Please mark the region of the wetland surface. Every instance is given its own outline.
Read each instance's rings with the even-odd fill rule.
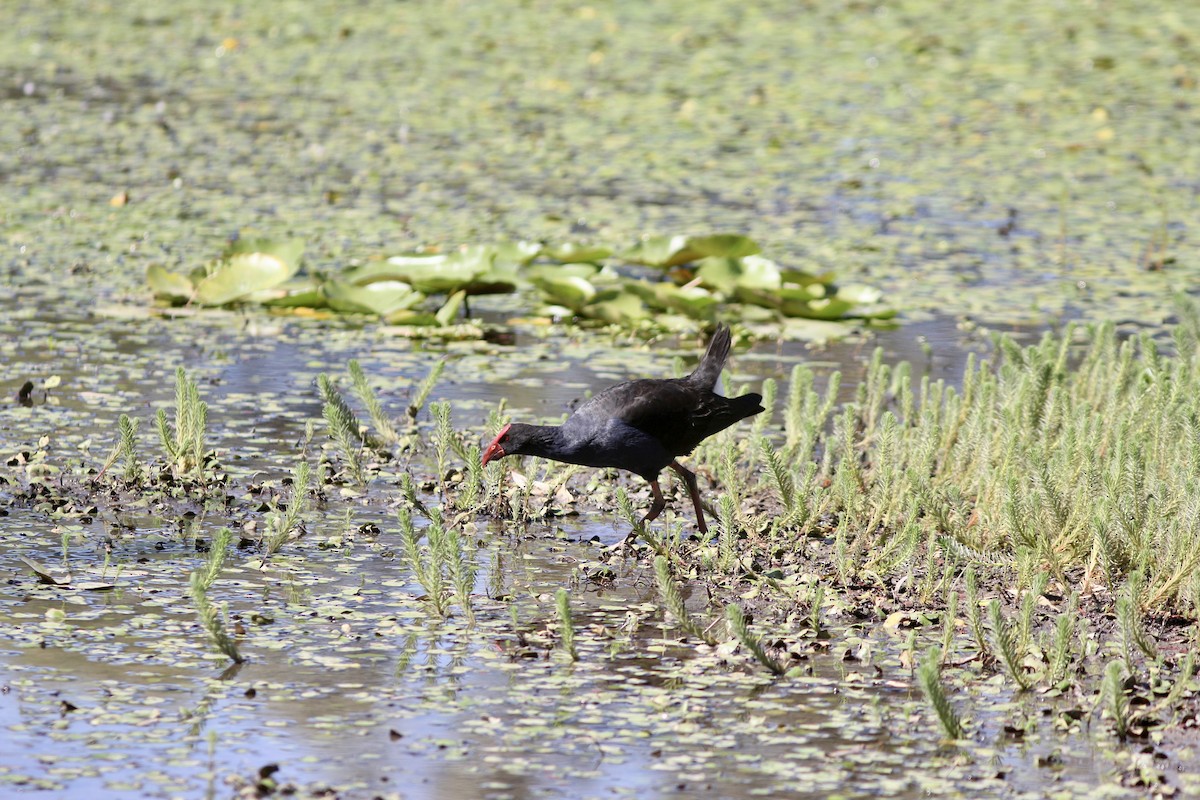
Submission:
[[[105,798],[266,796],[289,787],[309,797],[784,797],[1139,796],[1199,792],[1194,680],[1160,727],[1138,739],[1113,736],[1100,690],[1020,692],[995,664],[963,659],[945,664],[948,692],[969,725],[966,738],[949,745],[913,673],[918,649],[943,640],[944,593],[923,607],[914,599],[925,555],[907,578],[841,580],[819,554],[837,546],[831,529],[807,531],[809,562],[747,563],[736,579],[713,578],[677,486],[657,531],[682,543],[675,567],[689,610],[708,625],[729,601],[741,602],[790,674],[775,678],[729,636],[713,647],[683,633],[664,609],[647,547],[623,559],[604,550],[626,534],[614,486],[645,508],[645,485],[609,474],[523,464],[528,520],[459,513],[442,493],[437,430],[426,406],[365,487],[331,479],[305,511],[302,531],[268,557],[261,546],[267,514],[291,501],[288,480],[298,460],[343,465],[324,429],[318,374],[344,381],[347,361],[358,358],[389,415],[402,420],[418,385],[440,359],[447,365],[428,400],[449,401],[463,442],[478,445],[501,398],[514,416],[556,419],[589,390],[632,377],[665,376],[700,354],[699,338],[542,324],[524,294],[482,299],[475,313],[516,335],[514,344],[409,339],[367,317],[163,309],[153,303],[144,276],[152,264],[184,272],[211,259],[234,233],[305,239],[305,271],[333,273],[415,247],[516,239],[634,241],[643,234],[744,232],[788,266],[876,286],[901,314],[894,330],[846,325],[846,339],[816,347],[763,340],[734,352],[732,385],[786,384],[796,362],[811,364],[819,393],[838,369],[841,401],[854,401],[875,346],[920,377],[960,384],[967,355],[995,356],[989,330],[1008,330],[1024,345],[1076,318],[1162,334],[1178,314],[1171,295],[1196,285],[1200,11],[1186,4],[1133,2],[956,6],[921,0],[891,4],[403,4],[17,3],[0,36],[0,177],[3,185],[0,320],[0,576],[0,786],[20,795]],[[406,555],[397,514],[407,473],[424,508],[444,506],[477,569],[471,625],[458,604],[440,620]],[[154,411],[173,408],[177,366],[191,374],[209,407],[206,443],[220,465],[204,488],[170,478],[153,430]],[[235,543],[209,592],[247,661],[231,667],[200,624],[187,581],[221,527],[233,528]],[[140,420],[139,455],[157,477],[139,490],[96,475],[118,439],[119,416]],[[1158,608],[1153,625],[1173,677],[1194,636],[1194,601],[1183,597],[1183,622]],[[1101,594],[1082,637],[1107,654],[1114,598]],[[568,588],[578,660],[565,655],[554,593]],[[505,464],[487,477],[492,500],[516,485]],[[1040,612],[1049,626],[1068,600],[1049,591]],[[702,454],[715,505],[718,449]],[[1133,698],[1166,696],[1167,679]],[[782,409],[761,432],[781,435]],[[452,488],[466,467],[451,453]],[[750,424],[716,444],[733,448]],[[949,638],[971,638],[963,619]]]

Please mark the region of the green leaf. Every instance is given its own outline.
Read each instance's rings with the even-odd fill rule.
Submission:
[[[560,278],[575,277],[590,281],[601,273],[601,268],[591,263],[572,262],[560,264],[538,264],[532,265],[526,269],[525,276],[528,280],[535,283],[541,279],[555,280]]]
[[[553,246],[548,245],[542,249],[542,255],[552,260],[564,263],[579,262],[585,262],[592,263],[600,261],[611,256],[613,252],[611,248],[574,242],[568,242]]]
[[[607,290],[598,294],[596,301],[585,306],[579,313],[589,318],[598,319],[612,324],[627,325],[650,318],[651,313],[637,294],[625,288]]]
[[[345,281],[330,280],[323,283],[322,290],[328,301],[328,305],[335,310],[344,312],[373,313],[382,316],[387,316],[397,311],[411,308],[423,300],[424,296],[405,283],[397,281],[379,281],[363,286],[356,286]]]
[[[503,270],[510,266],[514,267],[527,265],[544,252],[544,248],[540,243],[525,241],[503,242],[490,245],[494,252],[493,264],[497,268]]]
[[[466,296],[466,292],[461,290],[451,295],[439,310],[435,313],[435,318],[438,324],[444,327],[453,323]]]
[[[156,296],[185,301],[191,298],[194,291],[194,286],[191,280],[186,276],[169,271],[158,265],[151,265],[147,270],[147,282]]]
[[[260,253],[271,255],[292,266],[293,275],[298,269],[301,257],[305,248],[305,243],[303,239],[296,238],[283,240],[275,240],[251,238],[235,240],[228,245],[223,254],[222,260],[228,260],[237,255]]]
[[[200,304],[213,306],[226,304],[242,298],[252,293],[275,287],[292,277],[298,269],[297,262],[289,262],[272,253],[255,251],[238,253],[215,265],[207,276],[196,284],[195,299]]]
[[[661,267],[677,266],[708,257],[741,258],[759,253],[761,248],[752,240],[742,235],[711,235],[702,237],[670,236],[644,237],[623,257],[632,262]]]
[[[782,286],[781,271],[775,262],[759,256],[752,255],[743,258],[711,257],[704,259],[697,268],[696,275],[704,286],[731,296],[741,290],[767,292],[777,292]]]
[[[693,237],[688,240],[688,248],[697,253],[709,257],[743,258],[755,255],[761,252],[760,246],[750,238],[740,235],[721,234],[702,237]]]
[[[263,305],[271,307],[286,308],[329,308],[329,302],[326,296],[319,286],[311,286],[306,288],[298,288],[278,297],[263,301]]]
[[[584,278],[572,275],[534,278],[532,282],[542,291],[548,301],[555,304],[562,305],[577,311],[596,297],[598,291],[593,284]]]
[[[632,281],[625,283],[625,288],[637,295],[647,304],[657,309],[678,311],[694,319],[704,319],[709,317],[710,310],[718,303],[718,299],[705,289],[698,287],[681,287],[665,282]]]
[[[348,272],[343,276],[345,280],[361,285],[381,280],[404,281],[418,291],[428,294],[451,293],[461,290],[471,294],[507,293],[516,290],[516,268],[536,255],[532,245],[525,243],[510,243],[501,245],[471,245],[448,254],[434,253],[416,253],[393,256],[384,262],[373,262]]]

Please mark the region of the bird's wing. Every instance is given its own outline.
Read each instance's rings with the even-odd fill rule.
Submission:
[[[616,418],[658,439],[668,451],[675,455],[683,455],[690,452],[704,438],[712,432],[707,429],[711,415],[709,399],[716,397],[707,391],[700,391],[678,379],[643,379],[616,385],[596,395],[577,410],[575,416],[599,420]]]

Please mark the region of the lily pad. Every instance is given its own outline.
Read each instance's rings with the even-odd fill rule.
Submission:
[[[330,307],[337,311],[367,312],[386,316],[400,310],[412,308],[424,299],[424,295],[415,291],[409,284],[398,281],[380,281],[361,286],[357,286],[347,282],[330,280],[322,284],[322,291]]]
[[[147,281],[155,295],[174,301],[180,301],[185,302],[191,299],[194,292],[194,284],[189,278],[178,273],[171,272],[159,265],[151,265],[147,270]]]
[[[706,289],[696,286],[681,287],[665,282],[633,281],[626,284],[627,289],[637,295],[646,303],[654,308],[680,312],[693,319],[706,319],[717,304],[719,299]]]
[[[536,278],[532,281],[544,294],[550,302],[567,307],[577,312],[597,296],[597,289],[591,282],[582,277],[571,275],[565,275],[560,277],[544,277]]]
[[[777,291],[782,285],[781,271],[776,263],[766,258],[751,255],[743,258],[723,257],[710,257],[703,260],[697,268],[696,276],[704,286],[731,296],[739,290],[766,291]]]
[[[541,255],[552,260],[565,263],[572,262],[584,262],[593,263],[601,261],[613,255],[613,250],[609,247],[571,242],[568,242],[553,246],[544,246]]]
[[[283,260],[274,254],[263,252],[252,252],[233,255],[227,260],[216,265],[207,277],[195,285],[195,301],[203,305],[218,306],[238,300],[259,291],[277,286],[295,274],[298,266]]]
[[[677,235],[644,237],[630,250],[623,257],[631,262],[660,267],[671,267],[689,263],[708,257],[741,258],[759,253],[761,249],[753,240],[741,235],[715,235],[695,237]]]

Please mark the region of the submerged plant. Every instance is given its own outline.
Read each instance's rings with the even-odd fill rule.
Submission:
[[[203,627],[218,650],[237,664],[244,661],[233,638],[229,634],[223,619],[224,614],[218,611],[207,597],[207,593],[218,576],[223,565],[227,549],[232,539],[232,531],[227,528],[222,528],[214,536],[205,565],[200,569],[193,571],[190,576],[190,594]]]
[[[355,415],[326,374],[322,373],[318,378],[318,385],[324,401],[323,414],[331,437],[338,447],[349,471],[355,482],[361,486],[367,485],[362,458],[363,442],[362,427]]]
[[[375,427],[375,435],[384,443],[390,445],[398,442],[399,436],[368,381],[366,375],[357,359],[350,359],[348,363],[348,371],[354,391],[367,410]]]
[[[200,399],[198,385],[180,366],[175,373],[176,384],[174,425],[169,425],[166,412],[162,409],[158,410],[155,420],[161,443],[172,471],[179,478],[201,478],[204,461],[208,406]]]
[[[263,538],[265,555],[269,556],[279,551],[288,540],[293,531],[299,527],[305,510],[310,481],[310,469],[307,461],[299,461],[293,471],[291,500],[288,504],[285,512],[274,510],[268,513],[266,520],[266,532]]]
[[[936,714],[945,736],[953,741],[964,737],[964,729],[960,718],[948,699],[941,681],[941,664],[942,654],[938,647],[931,647],[917,669],[917,678],[923,692]]]
[[[1119,738],[1124,739],[1128,735],[1130,727],[1129,708],[1129,701],[1125,691],[1125,673],[1119,661],[1113,661],[1108,664],[1105,672],[1103,689],[1107,710],[1115,732]]]
[[[988,611],[992,630],[994,650],[998,660],[1003,664],[1012,678],[1023,692],[1031,687],[1030,681],[1024,670],[1016,636],[1012,628],[1004,617],[999,600],[992,599],[988,604]]]
[[[414,421],[427,401],[431,393],[441,376],[446,364],[445,360],[438,360],[434,364],[427,375],[420,383],[407,408],[407,413],[410,419]]]
[[[671,575],[669,561],[664,555],[658,555],[653,562],[660,596],[667,610],[675,619],[679,628],[688,634],[697,638],[709,645],[715,645],[719,642],[711,633],[698,623],[688,614],[681,591]]]
[[[775,675],[783,675],[786,670],[784,664],[767,652],[760,638],[751,632],[742,609],[736,604],[730,604],[726,610],[727,619],[732,633],[753,656],[761,664]]]
[[[563,651],[571,661],[578,661],[578,654],[575,644],[575,631],[570,607],[569,594],[566,589],[560,587],[556,593],[556,609],[559,625],[560,645]]]

